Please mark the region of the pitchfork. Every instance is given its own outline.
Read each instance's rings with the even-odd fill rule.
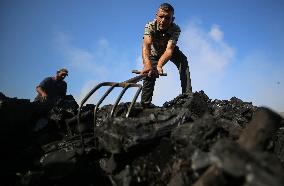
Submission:
[[[138,88],[135,95],[134,96],[126,114],[126,118],[128,118],[135,103],[142,89],[142,85],[141,84],[137,84],[138,82],[145,79],[148,75],[146,74],[140,74],[140,71],[136,70],[133,70],[132,73],[139,74],[138,76],[132,78],[120,83],[116,82],[104,82],[100,83],[93,88],[85,97],[81,102],[79,108],[77,116],[77,120],[78,126],[80,123],[81,111],[82,107],[91,96],[100,88],[104,86],[110,86],[110,87],[104,94],[100,99],[95,106],[94,111],[94,127],[96,127],[97,113],[97,111],[100,105],[109,94],[115,87],[122,87],[123,89],[116,100],[111,110],[110,117],[113,117],[115,110],[121,99],[129,87],[136,87]],[[160,75],[163,76],[167,76],[167,72]]]

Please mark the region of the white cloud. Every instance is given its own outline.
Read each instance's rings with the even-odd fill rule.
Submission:
[[[185,27],[180,39],[182,48],[185,52],[189,59],[192,70],[191,70],[196,79],[203,79],[203,84],[206,83],[212,79],[212,75],[217,75],[217,76],[221,75],[224,71],[226,66],[231,63],[234,58],[235,53],[233,47],[223,41],[223,32],[215,25],[213,25],[209,33],[205,30],[199,24],[191,23]],[[219,42],[214,42],[217,40]]]
[[[72,70],[88,73],[92,73],[102,77],[106,75],[108,71],[106,67],[99,64],[97,59],[98,54],[95,53],[75,46],[72,42],[72,41],[71,37],[67,34],[63,32],[57,32],[55,38],[55,42],[58,50],[65,56],[68,67],[69,66],[74,69]],[[109,46],[106,39],[102,39],[98,42],[99,44],[99,50],[105,49]]]
[[[209,33],[210,37],[215,41],[218,42],[222,42],[224,35],[222,31],[220,30],[218,25],[213,25]]]

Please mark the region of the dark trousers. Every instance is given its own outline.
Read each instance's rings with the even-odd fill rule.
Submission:
[[[189,68],[187,58],[179,49],[176,45],[173,54],[170,60],[171,61],[175,64],[179,71],[180,76],[180,80],[182,89],[182,93],[187,93],[187,92],[191,93],[192,91],[191,81],[190,76]],[[147,77],[143,82],[143,86],[142,90],[141,101],[142,104],[149,104],[151,103],[154,89],[156,78],[152,77]],[[151,58],[151,62],[153,67],[156,68],[158,60],[159,59]]]

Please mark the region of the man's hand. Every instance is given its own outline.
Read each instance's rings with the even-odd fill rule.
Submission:
[[[162,66],[157,66],[157,71],[160,76],[161,74],[162,76],[163,72]]]
[[[47,99],[48,95],[47,94],[39,85],[38,87],[37,85],[36,90],[40,96],[42,101],[48,100]]]
[[[47,100],[48,95],[44,92],[42,92],[41,96],[43,101]]]
[[[151,75],[153,71],[153,69],[151,65],[145,65],[143,69],[140,74],[143,75],[144,74],[148,74],[148,76],[152,76]]]

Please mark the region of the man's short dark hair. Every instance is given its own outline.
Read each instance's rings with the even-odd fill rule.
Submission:
[[[173,13],[174,15],[174,10],[173,6],[168,3],[162,3],[159,7],[159,9],[161,9],[165,11],[169,11]]]

